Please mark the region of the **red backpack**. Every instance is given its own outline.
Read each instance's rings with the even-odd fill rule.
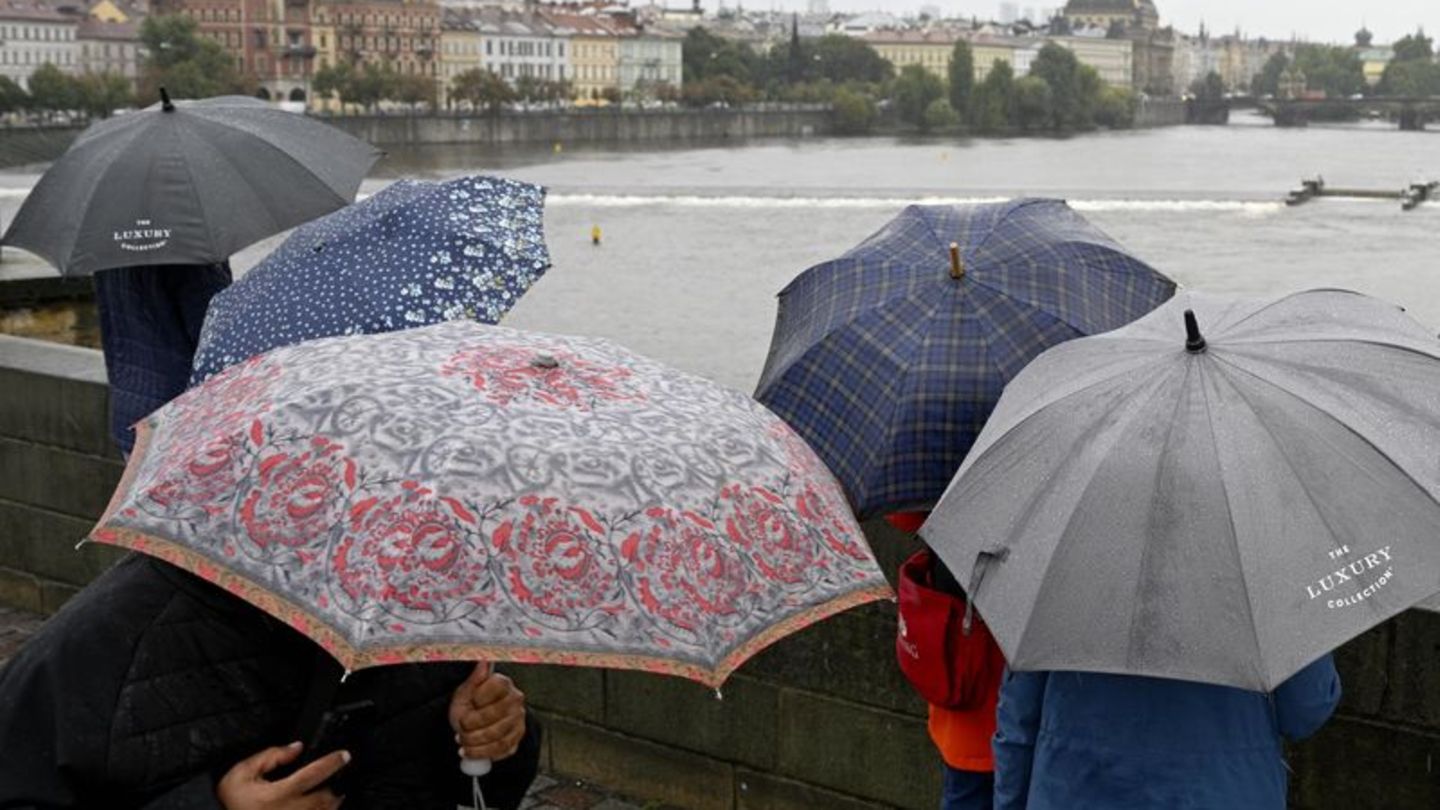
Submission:
[[[983,620],[972,610],[967,612],[967,599],[935,589],[933,567],[938,563],[930,549],[922,549],[904,562],[900,569],[898,592],[899,624],[896,642],[897,659],[901,670],[920,695],[930,704],[952,710],[971,710],[983,707],[991,694],[998,689],[1005,665],[1003,655]]]

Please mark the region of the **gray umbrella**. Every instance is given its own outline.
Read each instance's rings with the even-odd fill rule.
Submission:
[[[1440,590],[1440,344],[1398,308],[1354,293],[1326,289],[1260,302],[1183,293],[1128,327],[1052,347],[1011,382],[969,456],[920,533],[974,594],[976,604],[1014,668],[1130,673],[1270,690],[1318,656]]]
[[[221,97],[196,101],[169,102],[102,121],[89,128],[45,174],[27,198],[3,238],[3,243],[37,253],[68,275],[86,275],[102,269],[148,264],[205,264],[221,262],[248,244],[351,203],[362,180],[381,153],[366,143],[322,123],[245,97]]]

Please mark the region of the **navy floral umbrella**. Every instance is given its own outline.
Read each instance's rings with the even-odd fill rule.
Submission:
[[[806,270],[781,292],[774,337],[756,395],[810,443],[845,487],[853,508],[862,516],[932,507],[956,472],[1009,380],[1045,349],[1069,339],[1119,328],[1172,297],[1176,284],[1126,251],[1060,200],[1023,199],[1003,203],[960,206],[911,206],[875,234],[839,258]]]
[[[322,337],[381,333],[464,318],[495,324],[551,265],[543,234],[543,187],[500,178],[476,176],[439,183],[401,179],[370,198],[300,227],[270,256],[211,302],[194,362],[192,385],[227,367],[272,349]]]

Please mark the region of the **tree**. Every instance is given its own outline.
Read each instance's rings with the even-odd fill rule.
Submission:
[[[714,105],[739,106],[754,100],[756,94],[753,88],[730,76],[719,76],[699,82],[684,84],[682,90],[684,103],[690,106],[701,107]]]
[[[1199,101],[1211,103],[1218,102],[1225,98],[1225,88],[1223,80],[1219,73],[1212,70],[1205,77],[1195,80],[1189,88],[1192,95]]]
[[[833,101],[833,111],[836,133],[846,135],[856,135],[868,133],[873,126],[879,114],[874,103],[868,96],[842,88],[835,93]]]
[[[148,103],[158,99],[158,87],[165,86],[172,98],[202,98],[236,92],[244,93],[247,87],[237,71],[233,60],[218,43],[198,36],[196,20],[177,15],[148,16],[141,25],[140,38],[147,53],[142,68],[140,101]]]
[[[29,98],[25,90],[17,83],[5,76],[0,76],[0,114],[6,114],[22,110],[29,105]]]
[[[902,121],[924,128],[926,124],[925,113],[931,103],[944,95],[944,88],[940,79],[921,66],[912,64],[904,67],[895,81],[892,90],[892,98]]]
[[[1306,44],[1297,48],[1293,67],[1305,75],[1307,89],[1323,91],[1329,98],[1345,98],[1361,92],[1366,86],[1362,64],[1353,50],[1347,47]]]
[[[380,66],[368,63],[357,71],[352,71],[348,81],[342,91],[342,97],[373,112],[381,101],[395,97],[395,92],[397,76],[388,65]]]
[[[498,114],[504,104],[516,100],[514,92],[506,82],[492,71],[476,68],[460,73],[452,79],[451,90],[451,97],[469,104],[473,110],[483,106],[492,114]]]
[[[408,105],[412,111],[419,105],[424,104],[433,108],[436,102],[436,86],[432,79],[424,75],[410,74],[401,75],[397,74],[392,83],[392,97],[396,100]]]
[[[79,87],[74,79],[60,71],[58,67],[48,62],[33,71],[28,80],[32,105],[36,110],[51,111],[72,111],[80,108],[81,103]]]
[[[349,64],[341,62],[325,66],[317,71],[313,77],[311,83],[311,92],[326,102],[333,96],[340,101],[342,112],[346,101],[344,91],[350,82],[352,70]]]
[[[1010,62],[996,59],[984,81],[977,87],[974,95],[972,120],[975,127],[981,132],[995,132],[1003,130],[1010,126],[1013,119],[1014,83],[1014,74]]]
[[[1054,127],[1055,116],[1054,109],[1054,93],[1047,80],[1035,75],[1030,75],[1022,78],[1014,83],[1014,97],[1015,123],[1020,129],[1028,131],[1049,129]]]
[[[924,129],[929,130],[947,130],[956,127],[960,122],[960,117],[947,99],[943,97],[934,100],[926,109],[924,115]]]
[[[1392,64],[1396,62],[1421,61],[1430,61],[1434,55],[1432,38],[1426,37],[1422,29],[1413,34],[1405,36],[1395,42],[1392,47],[1394,53]]]
[[[690,30],[682,47],[683,73],[683,83],[721,77],[729,77],[743,84],[750,84],[764,72],[759,58],[749,46],[718,37],[701,26]]]
[[[1280,78],[1290,66],[1290,58],[1283,52],[1278,51],[1271,55],[1262,68],[1252,81],[1252,94],[1256,96],[1274,96],[1278,94]]]
[[[889,80],[895,75],[892,64],[880,56],[874,48],[859,38],[836,34],[829,34],[813,42],[811,56],[820,77],[837,84],[850,82],[881,83]]]
[[[1032,64],[1030,75],[1045,80],[1051,90],[1052,129],[1069,131],[1088,128],[1093,125],[1093,112],[1102,84],[1093,68],[1081,65],[1070,50],[1054,43],[1047,43],[1039,52]]]
[[[948,89],[950,106],[960,116],[969,116],[974,88],[974,63],[973,52],[969,43],[963,40],[958,40],[953,48],[948,68]]]
[[[1135,93],[1127,88],[1108,86],[1101,91],[1094,116],[1096,123],[1110,129],[1125,129],[1133,126],[1138,105],[1138,99]]]
[[[88,73],[78,78],[79,107],[92,117],[107,118],[117,109],[131,106],[134,102],[134,95],[130,81],[123,76],[111,73]]]
[[[1408,60],[1392,62],[1386,66],[1378,87],[1379,94],[1387,96],[1412,97],[1424,97],[1440,95],[1440,65],[1429,61]]]

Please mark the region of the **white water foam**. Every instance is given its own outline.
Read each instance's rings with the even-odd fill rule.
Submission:
[[[705,196],[701,195],[614,195],[557,193],[547,196],[547,205],[601,208],[628,208],[649,206],[703,208],[810,209],[893,209],[912,204],[931,205],[961,205],[1004,202],[1007,197],[951,197],[933,196],[909,198],[863,197]],[[1189,212],[1231,212],[1254,216],[1262,216],[1277,213],[1285,208],[1282,202],[1229,200],[1084,199],[1067,201],[1076,211],[1147,211],[1180,213]]]

